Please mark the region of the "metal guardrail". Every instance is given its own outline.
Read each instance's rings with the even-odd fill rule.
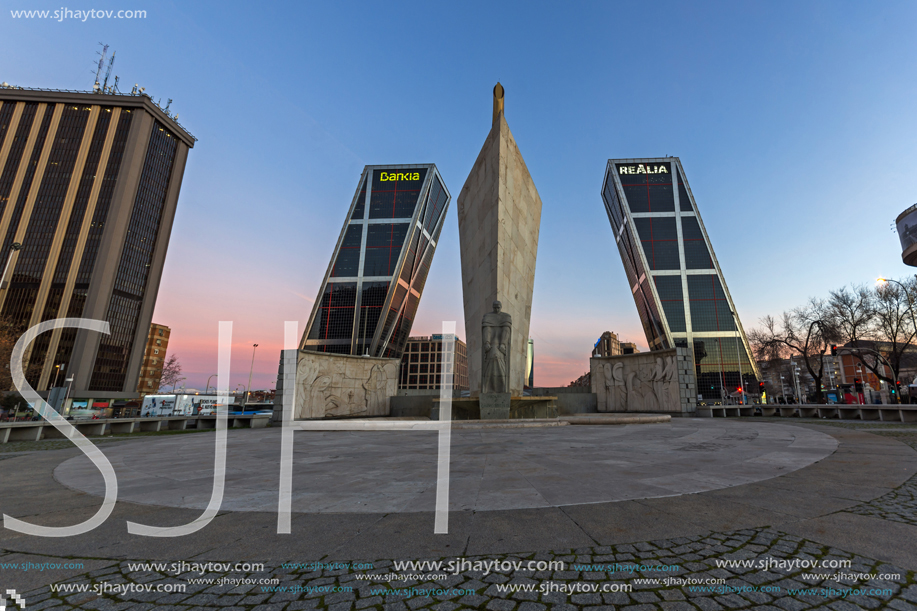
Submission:
[[[854,404],[810,404],[788,405],[768,404],[764,405],[697,407],[696,415],[700,417],[752,417],[758,415],[769,417],[777,416],[790,418],[794,417],[893,422],[908,423],[917,421],[917,405],[869,404],[860,405]]]
[[[114,434],[130,434],[136,432],[157,432],[162,430],[216,429],[216,416],[159,416],[149,417],[106,419],[81,419],[68,421],[77,431],[86,436],[102,436]],[[0,423],[0,443],[7,443],[11,441],[37,441],[43,439],[62,439],[66,438],[49,422],[48,421],[8,422]],[[263,428],[268,426],[271,416],[267,414],[228,415],[229,427],[234,428]]]

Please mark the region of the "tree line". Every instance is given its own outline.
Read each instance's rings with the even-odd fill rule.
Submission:
[[[838,345],[841,354],[850,354],[866,370],[897,389],[904,364],[914,365],[917,354],[912,347],[917,331],[914,306],[917,301],[917,276],[877,282],[875,286],[859,285],[846,286],[833,291],[825,298],[811,298],[803,305],[784,312],[776,318],[769,315],[760,320],[760,325],[748,334],[756,360],[774,363],[797,356],[815,382],[815,402],[823,402],[823,386],[826,373],[826,359],[832,345]]]

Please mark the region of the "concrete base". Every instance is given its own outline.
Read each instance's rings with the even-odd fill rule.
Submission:
[[[9,428],[8,441],[37,441],[41,438],[42,428],[41,426],[29,426],[25,427]]]
[[[167,430],[186,430],[189,421],[184,419],[180,420],[171,420],[167,421]]]
[[[507,419],[538,419],[555,418],[559,416],[555,396],[523,397],[511,396],[507,393],[490,395],[489,397],[504,397],[508,404],[508,408],[502,403],[491,406],[490,418],[483,415],[481,398],[468,398],[452,399],[452,421]],[[440,420],[439,399],[434,399],[432,409],[430,413],[430,420]]]
[[[495,393],[491,394],[481,394],[478,399],[479,400],[480,420],[506,420],[510,418],[511,397],[510,393]]]
[[[139,424],[139,430],[142,432],[159,432],[163,421],[159,420],[145,422],[141,421]]]
[[[129,434],[134,432],[136,422],[135,424],[134,420],[129,422],[123,422],[119,423],[115,422],[110,423],[110,430],[112,434]]]

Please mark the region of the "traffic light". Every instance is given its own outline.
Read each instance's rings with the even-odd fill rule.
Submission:
[[[765,386],[764,382],[759,382],[758,387],[759,385],[759,394],[762,394],[762,396],[765,392]]]
[[[740,385],[737,389],[737,392],[742,392],[742,388]]]
[[[856,379],[855,382],[855,390],[860,393],[863,389],[860,379]]]
[[[833,356],[837,356],[837,346],[835,345],[831,345],[831,355]]]

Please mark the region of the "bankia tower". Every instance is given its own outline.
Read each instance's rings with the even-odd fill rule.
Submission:
[[[112,405],[114,401],[138,397],[137,385],[188,153],[196,140],[146,94],[87,93],[2,87],[0,93],[0,265],[8,266],[0,292],[0,316],[23,328],[54,318],[79,317],[110,322],[110,335],[75,329],[59,329],[39,335],[28,349],[25,357],[27,379],[37,391],[47,390],[57,376],[59,384],[72,375],[69,397],[88,400],[95,405]]]
[[[410,333],[451,197],[435,165],[408,165],[366,166],[362,174],[300,345],[300,349],[342,354],[400,358]]]
[[[758,371],[753,359],[749,358],[749,345],[680,161],[677,157],[641,159],[613,159],[608,161],[602,196],[650,350],[658,350],[680,346],[692,349],[696,370],[698,393],[708,400],[719,400],[743,386],[757,388]]]

